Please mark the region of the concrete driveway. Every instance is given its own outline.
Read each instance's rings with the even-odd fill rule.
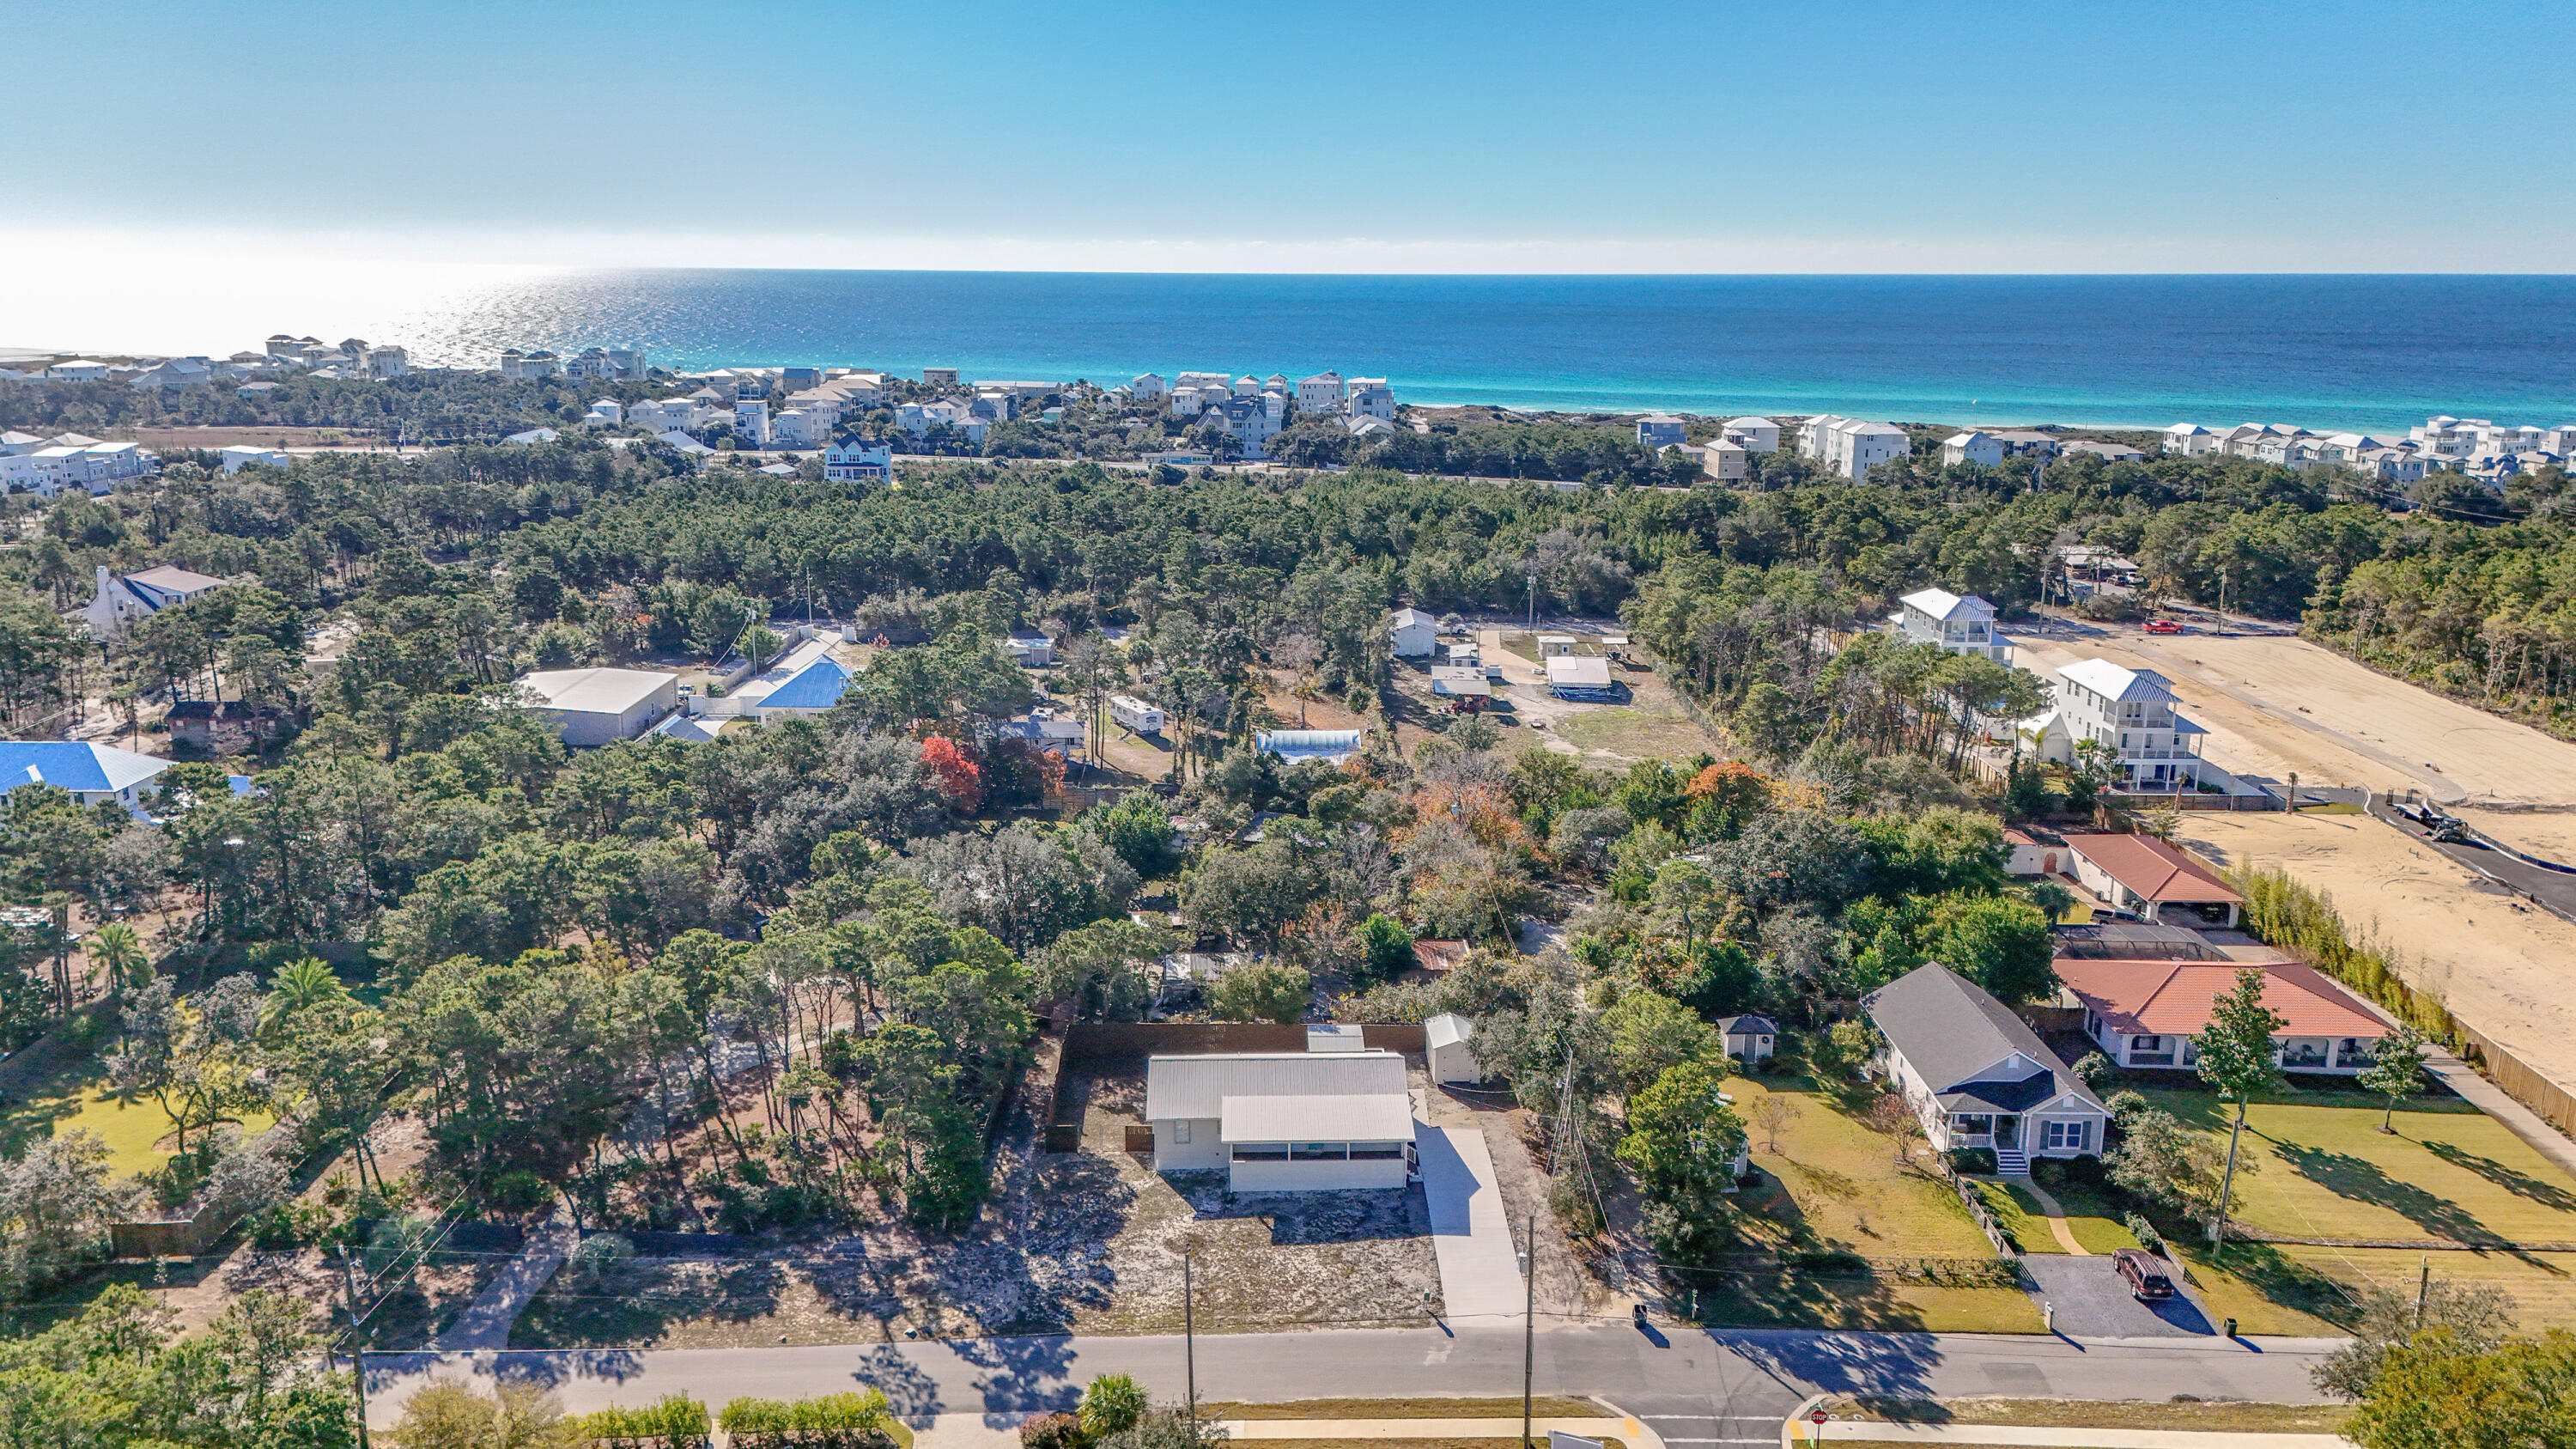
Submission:
[[[1517,1319],[1526,1311],[1526,1291],[1492,1161],[1481,1131],[1472,1126],[1447,1128],[1416,1122],[1417,1153],[1428,1206],[1446,1314],[1451,1321]]]
[[[2057,1332],[2078,1340],[2090,1339],[2215,1336],[2217,1330],[2175,1271],[2177,1297],[2152,1306],[2138,1301],[2108,1255],[2078,1257],[2058,1254],[2030,1254],[2022,1262],[2039,1287],[2034,1296],[2054,1309],[2053,1325]]]

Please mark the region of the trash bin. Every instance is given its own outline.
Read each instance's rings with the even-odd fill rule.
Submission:
[[[2223,1335],[2232,1340],[2238,1336],[2238,1320],[2232,1316],[2224,1320],[2223,1329]]]

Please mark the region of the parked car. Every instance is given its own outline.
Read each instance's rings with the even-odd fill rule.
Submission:
[[[2114,1256],[2116,1270],[2131,1288],[2134,1296],[2141,1302],[2149,1303],[2174,1298],[2175,1291],[2159,1260],[2141,1249],[2119,1249]]]
[[[2157,618],[2148,620],[2143,626],[2144,632],[2155,635],[2179,635],[2186,632],[2186,627],[2181,623],[2171,619]]]

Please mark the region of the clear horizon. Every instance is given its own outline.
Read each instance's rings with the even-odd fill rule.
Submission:
[[[62,6],[20,15],[13,33],[63,94],[152,100],[35,110],[20,123],[11,179],[26,205],[0,227],[6,274],[73,286],[149,284],[139,273],[225,255],[358,268],[651,266],[1360,275],[1759,275],[2576,274],[2576,97],[2544,76],[2567,31],[2564,5],[2527,0],[2068,7],[2015,2],[1970,12],[1861,0],[1799,8],[1629,2],[1571,13],[1522,0],[1407,5],[1327,27],[1267,19],[1214,48],[1202,11],[1177,6],[930,22],[878,3],[723,19],[724,34],[757,45],[757,82],[704,71],[713,21],[593,5],[522,7],[477,0],[355,8],[296,0],[230,10],[147,0],[112,13]],[[2463,177],[2513,198],[2465,220],[2440,189]],[[0,293],[0,338],[28,340],[36,289]],[[2500,63],[2536,81],[2489,104]],[[303,77],[286,97],[244,89],[250,76]]]

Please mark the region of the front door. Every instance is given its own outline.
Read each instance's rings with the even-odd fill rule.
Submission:
[[[2018,1118],[2010,1115],[1998,1115],[1994,1120],[1994,1143],[1997,1147],[2010,1148],[2018,1146]]]

